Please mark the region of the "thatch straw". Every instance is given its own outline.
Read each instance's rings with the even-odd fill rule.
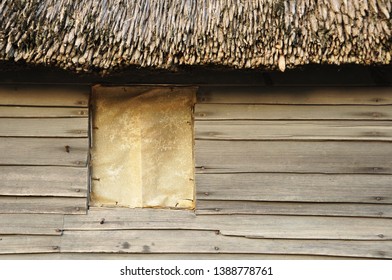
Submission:
[[[30,63],[55,65],[62,68],[83,71],[101,70],[109,71],[131,65],[167,68],[178,65],[200,65],[211,64],[242,68],[269,67],[282,69],[312,63],[340,64],[345,63],[372,64],[389,64],[391,60],[391,31],[392,27],[391,16],[392,8],[391,0],[83,0],[0,0],[0,60],[23,60]]]

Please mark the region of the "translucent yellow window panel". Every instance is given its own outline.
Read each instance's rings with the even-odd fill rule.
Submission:
[[[173,87],[104,87],[98,86],[93,89],[92,101],[93,105],[92,148],[91,159],[92,169],[91,206],[153,207],[164,208],[194,208],[195,202],[194,177],[193,138],[193,128],[192,111],[196,88]]]

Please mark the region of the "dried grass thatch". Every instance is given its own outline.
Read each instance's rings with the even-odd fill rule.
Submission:
[[[322,63],[337,64],[346,63],[371,64],[389,64],[391,60],[391,17],[392,7],[391,0],[0,0],[0,60],[23,60],[30,63],[42,63],[80,71],[102,70],[109,71],[131,65],[167,68],[177,65],[198,65],[213,64],[241,68],[254,68],[262,66],[281,69],[311,63]]]

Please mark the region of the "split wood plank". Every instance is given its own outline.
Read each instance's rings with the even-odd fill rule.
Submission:
[[[68,118],[66,117],[73,118],[82,118],[80,117],[88,118],[88,109],[84,108],[71,108],[49,107],[27,107],[5,106],[0,106],[0,118]]]
[[[53,196],[76,197],[87,197],[88,179],[88,169],[81,167],[62,167],[40,166],[0,166],[0,195],[7,196]]]
[[[126,213],[125,211],[117,211],[117,215],[110,211],[92,212],[84,216],[64,216],[64,230],[105,230],[152,229],[156,230],[161,229],[171,229],[184,230],[188,229],[197,230],[209,230],[218,231],[225,235],[248,236],[255,238],[309,239],[335,239],[358,240],[392,240],[392,219],[387,219],[336,217],[298,216],[256,215],[205,215],[199,216],[189,215],[182,215],[175,213],[165,212],[168,214],[165,218],[163,211],[154,216],[154,209],[143,209],[144,211]]]
[[[375,204],[360,204],[338,203],[294,203],[243,201],[226,201],[202,200],[198,200],[196,215],[233,215],[237,214],[256,215],[285,215],[328,216],[361,217],[377,217],[392,218],[392,208],[390,204],[385,205]]]
[[[233,174],[196,174],[196,181],[197,199],[210,200],[235,200],[285,202],[327,202],[370,203],[392,203],[392,176],[388,175],[332,174],[291,174],[283,173],[279,174],[275,173],[235,173]]]
[[[16,235],[11,235],[9,236],[0,236],[0,255],[9,254],[24,254],[47,253],[56,253],[60,252],[61,236],[38,236]]]
[[[87,208],[87,198],[71,197],[73,198],[65,197],[18,197],[0,196],[0,214],[20,213],[24,213],[33,214],[37,213],[52,214],[86,214]]]
[[[339,257],[327,256],[303,255],[284,255],[262,254],[218,254],[214,253],[206,254],[188,254],[184,253],[178,254],[170,254],[154,253],[144,254],[122,253],[61,253],[55,252],[53,253],[18,254],[0,255],[0,260],[76,260],[202,260],[256,260],[357,260],[358,258]]]
[[[0,214],[0,235],[14,235],[18,234],[27,235],[61,235],[61,230],[63,226],[63,215],[45,214]],[[2,246],[0,242],[0,249]]]
[[[392,141],[392,122],[388,121],[257,121],[253,121],[232,120],[230,121],[199,121],[195,122],[195,138],[201,140],[353,140],[370,141],[374,140],[379,141]]]
[[[88,118],[14,118],[3,118],[0,122],[0,136],[13,137],[87,137],[88,125]]]
[[[336,105],[383,105],[392,104],[392,91],[390,87],[244,87],[204,87],[200,88],[197,97],[197,103],[223,103],[230,104],[234,103],[253,104],[276,104],[299,105],[303,104]]]
[[[288,172],[311,173],[379,173],[392,174],[392,148],[390,143],[382,142],[375,144],[372,142],[316,142],[282,141],[225,141],[197,140],[195,149],[196,173],[221,173],[244,172]]]
[[[89,146],[87,138],[0,138],[0,151],[2,151],[2,155],[0,159],[0,165],[50,165],[73,166],[86,166]]]
[[[241,237],[225,236],[208,231],[146,230],[130,230],[128,231],[65,231],[61,239],[61,252],[70,252],[91,253],[95,252],[120,253],[239,253],[262,254],[283,254],[306,255],[336,256],[353,257],[380,258],[392,258],[392,241],[355,241],[333,240],[294,240],[254,239]]]
[[[254,215],[295,215],[318,216],[334,216],[357,217],[377,217],[392,218],[392,205],[390,204],[385,205],[379,204],[362,204],[340,203],[298,203],[276,202],[237,201],[202,200],[198,198],[197,202],[196,211],[196,215],[233,215],[237,214]]]
[[[7,86],[9,87],[2,86],[0,89],[0,105],[11,105],[34,106],[50,106],[73,107],[88,107],[89,94],[90,90],[89,87],[80,86],[77,88],[59,87],[15,86]]]
[[[202,120],[317,120],[392,120],[392,106],[345,106],[299,105],[261,105],[217,104],[196,104],[195,109],[195,120],[199,121]]]

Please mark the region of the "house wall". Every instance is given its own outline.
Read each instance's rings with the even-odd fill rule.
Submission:
[[[88,153],[88,106],[89,88],[79,88],[74,89],[58,87],[54,88],[32,86],[26,87],[18,86],[0,88],[0,213],[44,213],[77,214],[86,213],[87,208],[88,182],[88,169],[87,165]]]
[[[392,98],[390,88],[298,88],[200,87],[194,111],[195,122],[196,210],[140,209],[90,207],[85,215],[72,215],[60,212],[35,214],[23,212],[0,214],[0,259],[27,258],[114,258],[218,258],[302,259],[337,258],[375,258],[392,259],[392,148],[391,144]],[[38,159],[13,154],[9,158],[40,164]],[[17,186],[20,181],[16,179],[9,188]],[[1,143],[7,143],[8,137],[1,137]],[[55,197],[44,198],[54,202]]]

